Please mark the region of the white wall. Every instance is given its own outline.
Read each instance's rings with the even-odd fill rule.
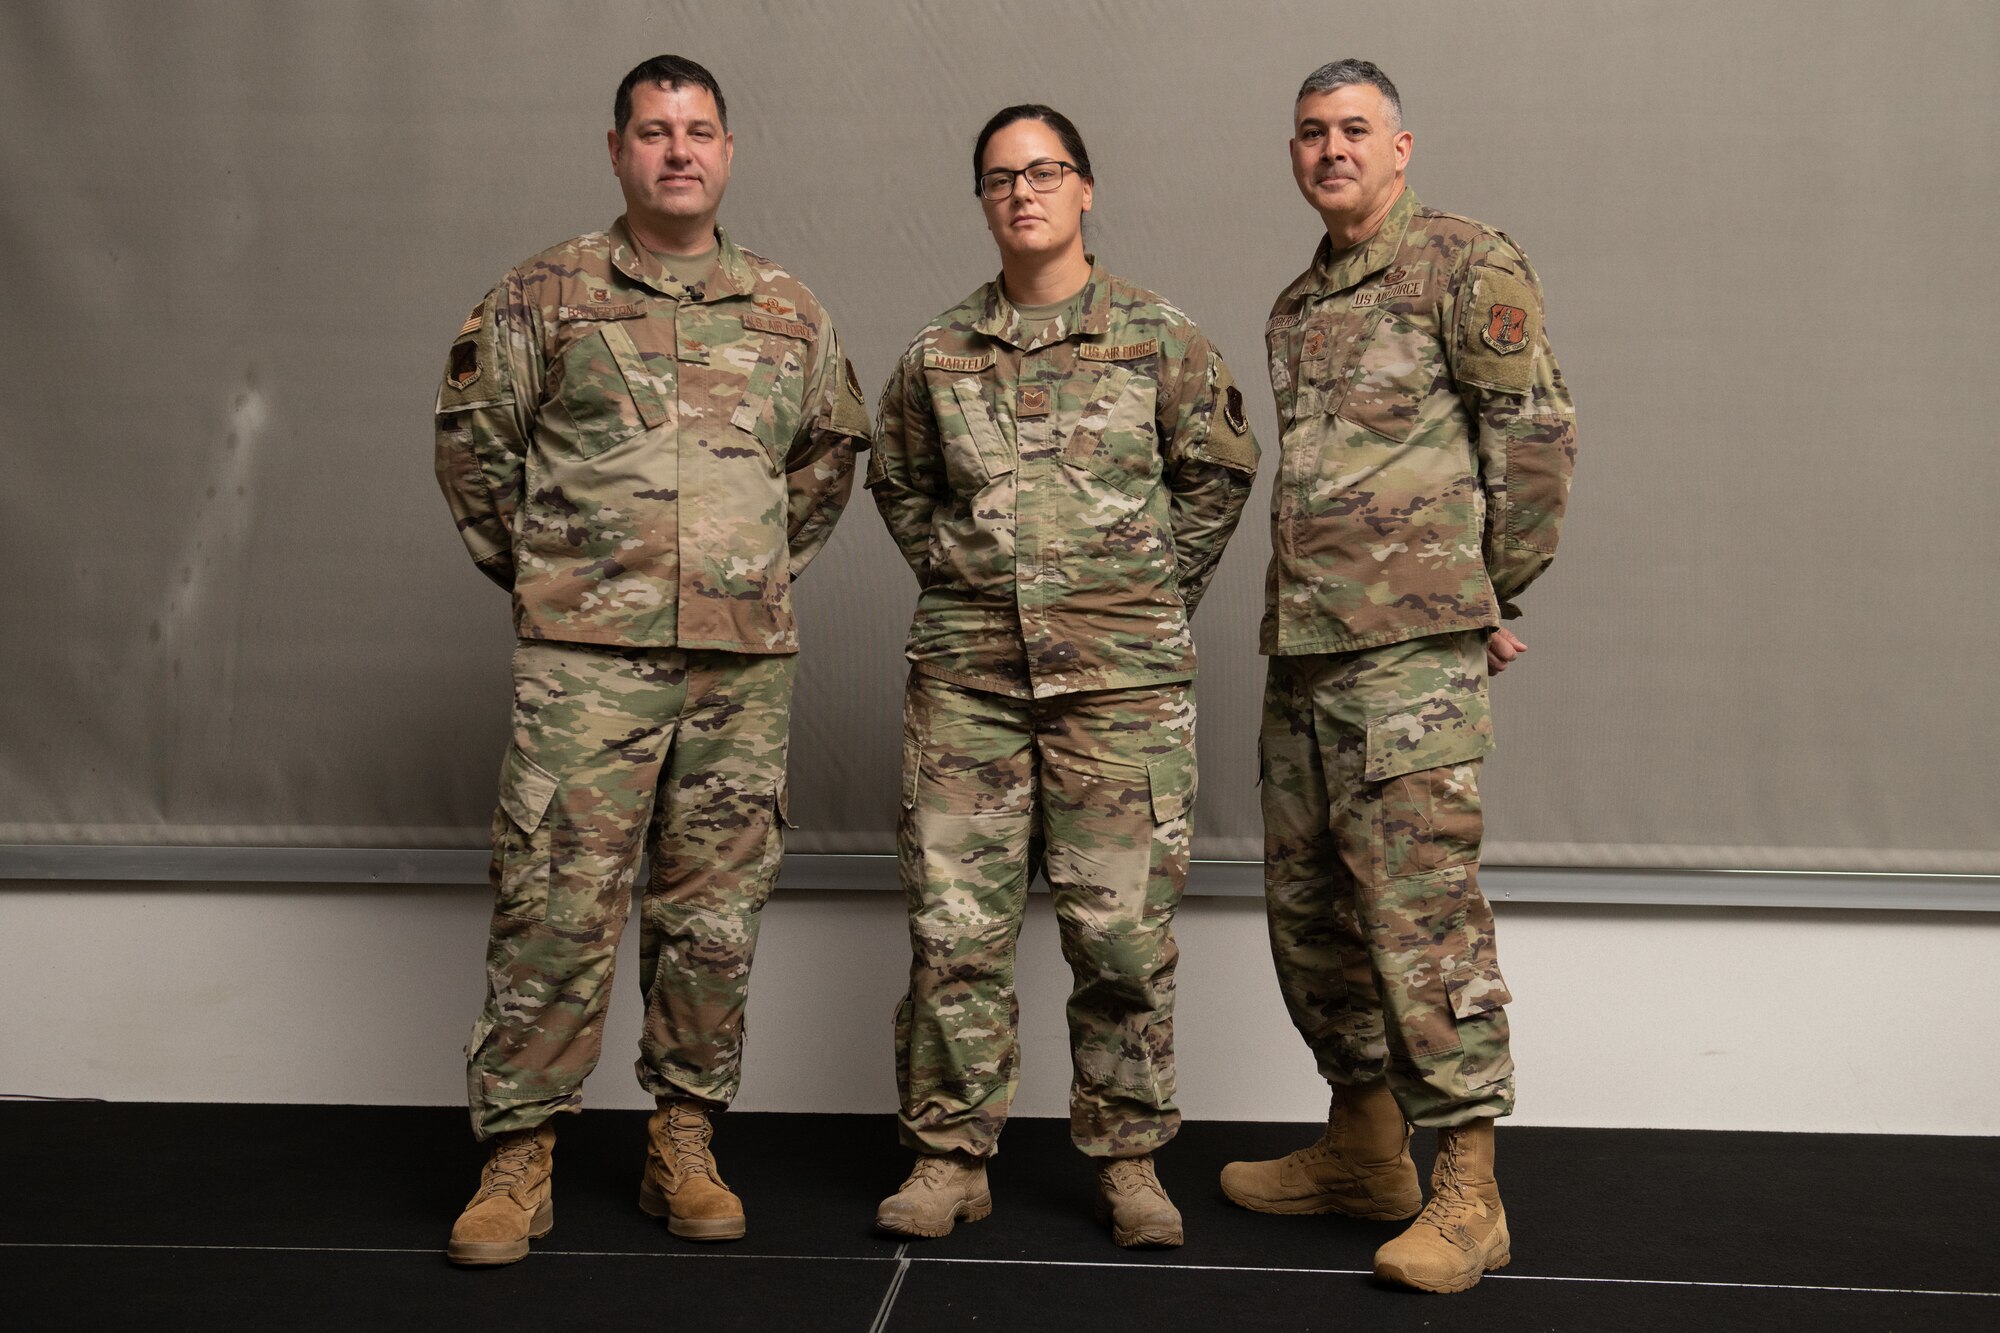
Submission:
[[[1499,911],[1501,958],[1513,990],[1521,1124],[2000,1134],[2000,1062],[1993,1058],[1989,1016],[2000,1007],[2000,915],[1502,906]],[[0,887],[0,969],[11,991],[0,1033],[0,1092],[102,1097],[117,1100],[458,1104],[464,1095],[459,1049],[478,1003],[487,896],[483,887],[122,886],[18,883]],[[756,971],[743,1110],[888,1112],[894,1107],[888,1017],[903,984],[906,950],[900,896],[873,892],[785,892],[767,911]],[[1184,906],[1178,1041],[1182,1108],[1191,1119],[1317,1119],[1325,1094],[1282,1011],[1264,945],[1261,904],[1249,899],[1197,898]],[[1061,1011],[1067,982],[1046,897],[1037,895],[1022,942],[1025,1067],[1018,1114],[1064,1115],[1067,1074]],[[637,930],[627,931],[603,1065],[588,1086],[592,1106],[646,1107],[628,1069],[637,1042]]]

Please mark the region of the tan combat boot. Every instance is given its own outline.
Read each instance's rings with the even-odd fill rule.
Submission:
[[[1125,1248],[1164,1248],[1181,1246],[1184,1238],[1181,1214],[1172,1204],[1155,1173],[1151,1156],[1137,1158],[1104,1160],[1097,1163],[1097,1215],[1099,1222],[1110,1221],[1114,1242]]]
[[[552,1184],[552,1153],[556,1130],[550,1122],[539,1127],[500,1135],[495,1139],[477,1191],[452,1228],[446,1254],[451,1263],[468,1266],[500,1265],[515,1262],[529,1254],[529,1240],[547,1235],[553,1227]]]
[[[913,1237],[940,1237],[949,1233],[957,1221],[979,1221],[989,1216],[992,1210],[985,1160],[957,1151],[920,1157],[899,1190],[879,1204],[875,1225],[886,1232]]]
[[[639,1206],[648,1216],[667,1219],[670,1233],[687,1240],[714,1241],[741,1239],[747,1232],[741,1200],[725,1186],[710,1147],[712,1128],[708,1111],[698,1103],[682,1100],[665,1100],[648,1120],[648,1146],[639,1194]]]
[[[1410,1130],[1386,1083],[1380,1081],[1361,1087],[1335,1090],[1326,1131],[1317,1142],[1276,1160],[1231,1162],[1221,1172],[1221,1187],[1229,1200],[1254,1211],[1281,1214],[1340,1214],[1371,1220],[1401,1220],[1415,1216],[1422,1204],[1422,1189],[1408,1149]]]
[[[1484,1118],[1464,1126],[1440,1129],[1438,1156],[1432,1172],[1432,1198],[1409,1229],[1377,1251],[1373,1268],[1378,1277],[1425,1291],[1446,1293],[1466,1290],[1478,1283],[1483,1273],[1504,1267],[1510,1260],[1510,1238],[1494,1175],[1494,1121]]]

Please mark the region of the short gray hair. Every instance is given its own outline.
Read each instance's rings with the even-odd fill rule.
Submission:
[[[1382,70],[1370,61],[1355,59],[1341,59],[1324,64],[1309,74],[1300,87],[1295,103],[1311,94],[1327,93],[1344,86],[1367,85],[1377,89],[1390,106],[1397,130],[1402,128],[1402,109],[1399,94],[1394,84]]]

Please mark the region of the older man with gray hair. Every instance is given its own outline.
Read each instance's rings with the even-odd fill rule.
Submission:
[[[1276,969],[1288,1009],[1334,1093],[1327,1131],[1316,1143],[1275,1161],[1230,1163],[1221,1178],[1230,1199],[1256,1211],[1416,1220],[1375,1255],[1377,1276],[1431,1292],[1463,1291],[1510,1260],[1510,1238],[1494,1175],[1494,1121],[1514,1107],[1505,984],[1496,961],[1492,913],[1478,886],[1481,760],[1493,747],[1487,683],[1527,647],[1499,622],[1519,615],[1516,598],[1552,561],[1575,453],[1574,409],[1544,330],[1540,284],[1523,254],[1504,233],[1421,204],[1404,182],[1413,143],[1394,84],[1371,62],[1341,59],[1315,70],[1297,94],[1290,147],[1296,184],[1326,226],[1311,266],[1277,298],[1266,332],[1283,441],[1261,650],[1270,657],[1260,738],[1267,913]],[[1407,1147],[1412,1125],[1437,1128],[1440,1142],[1427,1205]]]

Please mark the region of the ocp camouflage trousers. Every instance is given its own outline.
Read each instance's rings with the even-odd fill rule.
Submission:
[[[919,1152],[993,1155],[1018,1081],[1014,960],[1032,869],[1041,868],[1050,884],[1064,953],[1075,979],[1067,1011],[1073,1066],[1070,1133],[1079,1150],[1096,1157],[1144,1156],[1175,1136],[1172,1012],[1177,951],[1170,924],[1186,883],[1195,782],[1193,697],[1187,683],[1085,692],[1032,701],[979,692],[913,672],[906,693],[900,865],[909,911],[913,955],[909,986],[895,1019],[902,1140]]]
[[[1483,820],[1477,782],[1481,759],[1493,748],[1482,634],[1473,630],[1340,654],[1271,658],[1260,737],[1267,917],[1277,975],[1290,1014],[1329,1083],[1342,1087],[1386,1078],[1407,1118],[1417,1125],[1446,1126],[1507,1114],[1513,1107],[1513,1071],[1504,1006],[1511,999],[1496,963],[1492,913],[1476,882]]]
[[[555,1112],[580,1108],[582,1083],[598,1061],[616,950],[632,901],[633,878],[642,847],[650,844],[651,874],[641,902],[641,978],[646,1004],[637,1077],[646,1090],[726,1107],[738,1090],[748,981],[761,909],[772,891],[781,858],[789,705],[797,658],[672,649],[634,649],[522,640],[514,655],[513,739],[503,765],[493,829],[495,905],[487,953],[488,995],[467,1047],[471,1116],[477,1137],[536,1126]]]

